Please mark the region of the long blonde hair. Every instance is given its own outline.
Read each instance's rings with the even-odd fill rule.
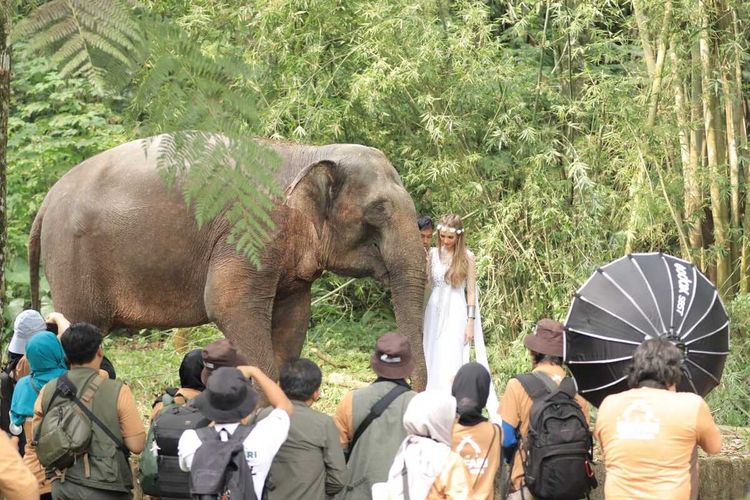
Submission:
[[[444,215],[439,223],[440,228],[451,228],[456,230],[456,242],[454,247],[452,260],[450,266],[446,272],[445,279],[452,287],[458,287],[462,285],[467,278],[468,270],[468,258],[463,225],[459,216],[455,214]],[[438,241],[439,249],[442,250],[442,241],[438,236]]]

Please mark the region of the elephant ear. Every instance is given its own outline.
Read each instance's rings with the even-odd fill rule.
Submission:
[[[286,191],[286,205],[297,210],[312,219],[318,237],[321,238],[323,226],[331,208],[335,190],[336,164],[331,161],[325,160],[308,165],[299,172]]]

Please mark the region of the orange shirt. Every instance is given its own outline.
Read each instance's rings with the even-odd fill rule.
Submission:
[[[468,472],[460,456],[455,453],[450,452],[442,471],[435,479],[425,500],[462,499],[467,499],[470,489],[470,485]]]
[[[471,495],[467,498],[473,500],[492,500],[494,496],[494,479],[500,465],[501,457],[501,441],[502,433],[499,427],[489,422],[485,422],[472,426],[465,426],[455,422],[453,429],[452,449],[462,457],[470,476]]]
[[[24,449],[24,454],[22,458],[24,464],[34,475],[37,481],[40,494],[51,493],[51,480],[46,477],[45,471],[38,459],[35,449],[32,444],[33,437],[32,428],[32,418],[27,418],[23,426],[26,442]]]
[[[17,450],[16,444],[11,441],[4,432],[0,431],[0,497],[10,500],[30,500],[39,498],[39,491],[37,486],[37,482],[32,472],[25,467]]]
[[[525,438],[528,432],[530,411],[533,402],[517,379],[513,378],[509,380],[500,403],[499,413],[503,421],[516,428],[520,425],[521,438]],[[551,377],[558,385],[567,374],[562,366],[545,363],[537,366],[532,372],[541,372]],[[520,451],[515,454],[511,473],[513,491],[520,489],[523,476],[523,469],[521,453]],[[585,418],[589,421],[588,403],[578,394],[575,399],[581,407]],[[523,448],[519,438],[519,451]]]
[[[607,499],[637,498],[667,500],[686,500],[691,498],[691,464],[697,444],[708,453],[717,453],[721,447],[721,435],[704,400],[698,395],[691,393],[679,393],[662,389],[640,388],[609,396],[603,402],[599,409],[594,435],[602,447],[606,472],[605,495]]]

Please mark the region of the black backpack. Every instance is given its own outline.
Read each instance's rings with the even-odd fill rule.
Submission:
[[[139,478],[143,492],[154,497],[173,498],[190,498],[189,473],[182,471],[179,466],[178,451],[178,445],[180,437],[185,430],[205,427],[211,422],[189,403],[182,405],[174,402],[174,397],[180,393],[170,394],[169,390],[160,399],[164,406],[152,423],[147,434],[146,447],[142,455],[139,468]]]
[[[253,474],[246,460],[243,442],[255,426],[240,425],[226,442],[221,441],[220,436],[214,427],[197,428],[196,433],[202,444],[196,451],[192,462],[190,474],[190,486],[191,498],[197,500],[258,500],[254,489]]]
[[[525,485],[535,498],[543,500],[577,500],[588,496],[591,489],[598,487],[592,466],[593,458],[593,438],[580,406],[575,400],[576,388],[571,378],[565,377],[558,387],[546,374],[535,372],[516,376],[533,402],[530,413],[528,433],[523,443],[523,464]]]

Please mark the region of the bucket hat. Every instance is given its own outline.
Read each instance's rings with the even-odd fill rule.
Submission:
[[[523,342],[526,347],[532,351],[550,356],[563,357],[563,324],[548,318],[544,318],[537,323],[534,333],[525,337]]]
[[[218,367],[208,379],[205,390],[192,399],[192,403],[203,415],[217,423],[234,423],[249,415],[255,407],[257,400],[257,393],[252,387],[251,382],[237,368],[227,367]]]
[[[205,346],[202,352],[202,356],[204,367],[201,373],[201,381],[205,386],[211,372],[220,367],[235,367],[249,364],[246,360],[237,350],[233,343],[228,339],[220,339]]]
[[[376,350],[371,359],[371,366],[373,370],[378,376],[389,379],[405,379],[409,377],[414,369],[414,361],[412,355],[410,343],[406,337],[396,332],[390,332],[381,336],[376,343]]]
[[[9,351],[16,354],[25,354],[26,345],[33,335],[39,332],[48,330],[46,324],[40,313],[32,308],[21,312],[16,318],[14,324],[14,332],[8,348]]]

